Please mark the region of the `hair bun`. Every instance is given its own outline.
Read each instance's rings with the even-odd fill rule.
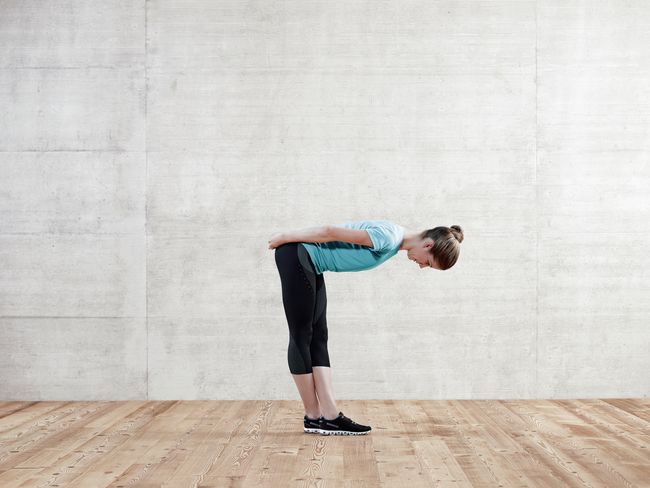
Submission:
[[[463,231],[461,227],[457,225],[453,225],[449,228],[454,236],[455,236],[459,243],[463,243],[462,242],[464,238],[464,235]]]

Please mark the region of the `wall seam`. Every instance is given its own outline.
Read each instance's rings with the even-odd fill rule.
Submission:
[[[537,153],[538,143],[538,16],[537,12],[538,8],[538,1],[536,0],[535,5],[535,127],[534,148],[535,160],[534,169],[535,201],[535,206],[536,254],[535,258],[536,264],[536,303],[535,326],[535,397],[539,397],[538,382],[538,369],[539,347],[538,339],[539,333],[539,187],[537,175],[538,157]]]
[[[146,392],[146,400],[149,400],[149,335],[148,312],[148,298],[149,294],[148,289],[148,212],[148,156],[147,121],[148,115],[147,111],[148,91],[148,74],[147,70],[148,60],[148,18],[147,14],[148,8],[148,0],[144,0],[145,37],[144,42],[145,55],[144,60],[144,80],[145,84],[144,97],[144,139],[145,161],[145,220],[144,224],[145,250],[145,323],[146,349],[146,370],[145,374]]]

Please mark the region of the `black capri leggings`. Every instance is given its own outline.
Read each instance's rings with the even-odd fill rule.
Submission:
[[[275,259],[281,281],[283,305],[289,328],[288,363],[291,374],[311,374],[313,366],[330,366],[329,357],[327,347],[328,333],[326,319],[326,291],[323,274],[317,274],[310,257],[304,246],[296,242],[290,242],[277,247],[275,251]]]

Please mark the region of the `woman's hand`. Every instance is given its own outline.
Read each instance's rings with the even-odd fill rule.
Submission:
[[[268,242],[269,244],[269,249],[274,249],[287,242],[283,238],[283,233],[274,233],[270,238]]]

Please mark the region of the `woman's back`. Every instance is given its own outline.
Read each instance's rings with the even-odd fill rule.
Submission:
[[[362,229],[367,231],[374,246],[369,247],[342,241],[318,242],[301,242],[309,254],[318,274],[322,274],[324,271],[343,272],[352,272],[370,269],[378,266],[395,255],[399,250],[404,236],[405,228],[388,220],[367,220],[363,221],[347,222],[339,226],[354,229]]]

